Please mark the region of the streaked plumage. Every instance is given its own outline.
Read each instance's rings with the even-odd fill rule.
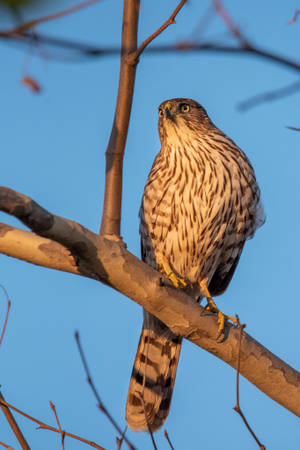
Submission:
[[[189,292],[196,297],[203,296],[199,289],[199,284],[204,278],[208,278],[208,285],[211,295],[216,296],[225,291],[232,277],[238,262],[246,239],[252,237],[258,226],[263,223],[263,212],[260,202],[260,194],[253,169],[245,154],[222,132],[212,123],[203,107],[191,99],[179,98],[163,102],[159,108],[159,132],[161,143],[161,149],[155,159],[145,187],[140,213],[140,226],[142,259],[151,266],[159,270],[157,259],[161,256],[165,257],[175,273],[186,280],[189,286]],[[153,316],[145,311],[143,328],[131,378],[126,409],[127,422],[133,430],[146,430],[149,425],[154,432],[162,425],[168,414],[180,351],[181,339],[171,333],[169,329]]]

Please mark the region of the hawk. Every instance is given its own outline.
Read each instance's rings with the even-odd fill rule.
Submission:
[[[260,193],[252,166],[243,151],[228,137],[213,124],[203,107],[192,99],[176,98],[160,104],[158,126],[161,143],[161,149],[155,159],[145,187],[140,212],[141,255],[144,261],[170,279],[175,286],[185,290],[196,299],[208,298],[207,308],[218,314],[219,330],[223,330],[225,317],[211,298],[223,293],[230,282],[238,263],[245,241],[253,236],[256,230],[265,221],[260,201]],[[130,382],[126,408],[126,417],[129,427],[134,431],[158,430],[168,415],[180,352],[182,338],[172,333],[170,329],[150,313],[144,311],[144,321]]]

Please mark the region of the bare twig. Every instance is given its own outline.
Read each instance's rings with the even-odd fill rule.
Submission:
[[[144,399],[144,395],[143,391],[141,392],[137,392],[142,402],[143,406],[144,414],[147,426],[148,432],[148,433],[150,436],[154,450],[157,450],[157,446],[156,445],[151,427],[148,421],[148,419],[146,411],[145,403]],[[145,377],[144,379],[144,384],[145,382]]]
[[[146,39],[144,40],[137,50],[132,56],[134,58],[135,62],[137,62],[141,54],[150,43],[158,36],[169,26],[172,24],[176,24],[175,18],[186,2],[188,0],[181,0],[180,2],[171,15],[167,21],[162,25],[151,35]]]
[[[266,450],[266,448],[259,440],[250,426],[247,420],[240,407],[239,392],[239,380],[240,368],[241,346],[241,342],[243,331],[246,326],[245,324],[241,324],[240,325],[239,320],[237,315],[238,324],[240,331],[239,337],[238,356],[237,360],[236,379],[236,404],[233,409],[239,414],[243,421],[246,427],[258,445],[260,449],[261,450]]]
[[[292,94],[300,90],[300,82],[298,79],[297,81],[285,87],[274,90],[257,95],[243,101],[238,104],[238,108],[241,112],[249,109],[262,103],[272,101]]]
[[[124,437],[127,431],[128,427],[127,425],[126,425],[122,434],[121,438],[116,437],[118,438],[116,438],[117,444],[117,450],[120,450],[123,442],[124,441]]]
[[[181,52],[189,53],[214,52],[219,53],[248,54],[281,65],[298,72],[300,71],[300,63],[281,55],[254,45],[246,47],[241,46],[225,45],[212,41],[207,41],[202,43],[190,41],[180,41],[182,42],[172,43],[165,45],[161,45],[151,46],[145,49],[145,55],[156,54],[164,54],[169,53],[171,54]],[[55,48],[76,52],[78,56],[77,60],[113,56],[119,56],[120,52],[120,47],[102,47],[94,46],[79,42],[54,37],[39,33],[35,33],[35,40],[40,44],[51,46]],[[6,31],[0,31],[0,39],[14,40],[21,45],[27,45],[32,39],[32,34],[25,32],[21,35],[8,35]],[[61,54],[56,59],[61,60]],[[52,59],[56,56],[52,54]],[[74,58],[69,60],[74,62]]]
[[[10,446],[0,441],[0,445],[8,449],[9,450],[14,450],[13,447]]]
[[[1,334],[0,335],[0,346],[1,346],[4,336],[6,329],[7,324],[10,310],[11,304],[11,302],[8,296],[8,294],[4,286],[2,285],[0,285],[0,288],[3,290],[7,300],[7,308],[5,317],[3,325]]]
[[[40,429],[43,429],[51,431],[58,433],[60,433],[60,430],[48,425],[41,421],[33,417],[13,406],[0,397],[0,406],[3,407],[1,406],[7,407],[15,411],[30,420],[38,424]],[[93,442],[83,438],[79,436],[65,431],[65,435],[72,438],[80,441],[87,444],[88,445],[99,450],[105,450],[105,448]],[[21,447],[24,448],[30,450],[29,446],[25,447]]]
[[[170,440],[169,436],[166,429],[165,431],[164,429],[164,435],[168,442],[171,449],[171,450],[175,450]]]
[[[291,126],[287,126],[285,127],[291,130],[298,131],[300,131],[300,128],[295,127]]]
[[[7,31],[7,34],[21,34],[25,31],[29,29],[33,28],[39,24],[58,19],[83,9],[101,0],[86,0],[71,7],[55,13],[53,14],[29,21],[20,25],[19,26]]]
[[[62,450],[64,450],[64,446],[65,432],[66,431],[62,430],[58,416],[56,410],[55,405],[50,401],[49,403],[52,410],[55,416],[55,417],[58,427],[61,436],[61,440]]]
[[[5,405],[1,402],[5,402],[4,398],[1,392],[0,393],[0,407],[5,417],[17,439],[20,444],[21,448],[24,450],[30,450],[30,448],[25,438],[16,421],[10,410],[7,405]]]
[[[84,369],[87,377],[87,380],[96,399],[98,404],[98,408],[104,413],[113,426],[117,431],[121,437],[125,440],[128,446],[133,450],[135,450],[135,448],[131,442],[127,439],[124,433],[105,407],[102,401],[98,392],[92,379],[85,355],[82,348],[78,331],[75,331],[75,338]]]
[[[221,18],[225,24],[232,35],[239,40],[240,44],[244,47],[248,47],[249,45],[248,41],[247,40],[238,27],[228,12],[225,8],[222,3],[222,0],[212,0],[213,5],[217,13]]]
[[[290,25],[296,22],[297,19],[299,14],[300,14],[300,9],[297,9],[294,14],[294,15],[290,21],[289,20],[288,25]]]

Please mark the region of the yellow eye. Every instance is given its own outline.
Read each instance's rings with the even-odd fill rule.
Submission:
[[[160,108],[159,110],[159,117],[162,117],[163,116],[163,112]]]
[[[181,107],[181,111],[185,113],[189,111],[190,110],[190,106],[187,104],[183,104]]]

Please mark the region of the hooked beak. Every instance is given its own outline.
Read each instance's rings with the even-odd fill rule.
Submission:
[[[168,119],[172,119],[173,117],[171,110],[168,106],[166,106],[165,111],[165,118]]]
[[[171,109],[171,105],[170,104],[166,104],[165,107],[164,115],[165,119],[169,119],[174,122],[176,122],[175,116],[172,111]]]

